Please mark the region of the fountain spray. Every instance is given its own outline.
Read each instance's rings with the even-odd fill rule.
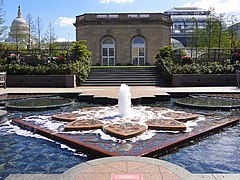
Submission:
[[[119,114],[121,117],[129,115],[131,112],[131,95],[130,88],[129,86],[125,84],[121,84],[118,95],[118,106]]]

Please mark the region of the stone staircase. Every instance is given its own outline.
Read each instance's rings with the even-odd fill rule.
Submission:
[[[152,67],[121,67],[117,68],[92,68],[89,75],[88,79],[81,85],[84,86],[118,86],[124,83],[130,86],[167,86],[167,84],[164,80],[164,79],[157,69],[158,68]]]

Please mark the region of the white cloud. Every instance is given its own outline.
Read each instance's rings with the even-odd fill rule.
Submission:
[[[135,1],[133,0],[99,0],[100,3],[112,3],[110,2],[117,3],[131,3]]]
[[[61,17],[59,17],[55,23],[56,24],[61,26],[62,27],[69,26],[73,26],[74,21],[75,23],[75,18]]]
[[[55,41],[60,42],[71,42],[76,40],[71,40],[64,38],[60,38]]]
[[[184,6],[187,7],[198,7],[203,9],[207,9],[214,8],[215,13],[220,14],[220,13],[224,13],[226,17],[229,16],[235,15],[238,19],[239,22],[240,18],[240,13],[239,9],[240,5],[240,1],[238,0],[199,0],[193,3],[191,2],[186,3]]]

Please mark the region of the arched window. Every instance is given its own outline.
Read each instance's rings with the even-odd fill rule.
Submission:
[[[105,38],[102,42],[101,49],[102,61],[102,65],[105,66],[114,66],[115,64],[115,43],[113,39],[109,37]]]
[[[144,39],[140,37],[137,37],[132,40],[132,61],[133,65],[138,66],[143,66],[145,63],[145,43]]]

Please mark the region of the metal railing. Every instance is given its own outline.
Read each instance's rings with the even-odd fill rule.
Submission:
[[[214,48],[208,49],[210,48],[191,47],[187,47],[189,48],[175,49],[175,52],[184,51],[186,54],[188,56],[195,60],[199,61],[216,62],[222,62],[226,60],[237,61],[235,60],[240,60],[240,49],[222,48]],[[179,53],[177,53],[173,55],[174,61],[176,58],[176,60],[180,58]]]
[[[169,82],[171,85],[172,81],[172,74],[164,62],[160,54],[157,54],[156,56],[157,62],[157,66],[161,73],[164,77],[168,84]]]

